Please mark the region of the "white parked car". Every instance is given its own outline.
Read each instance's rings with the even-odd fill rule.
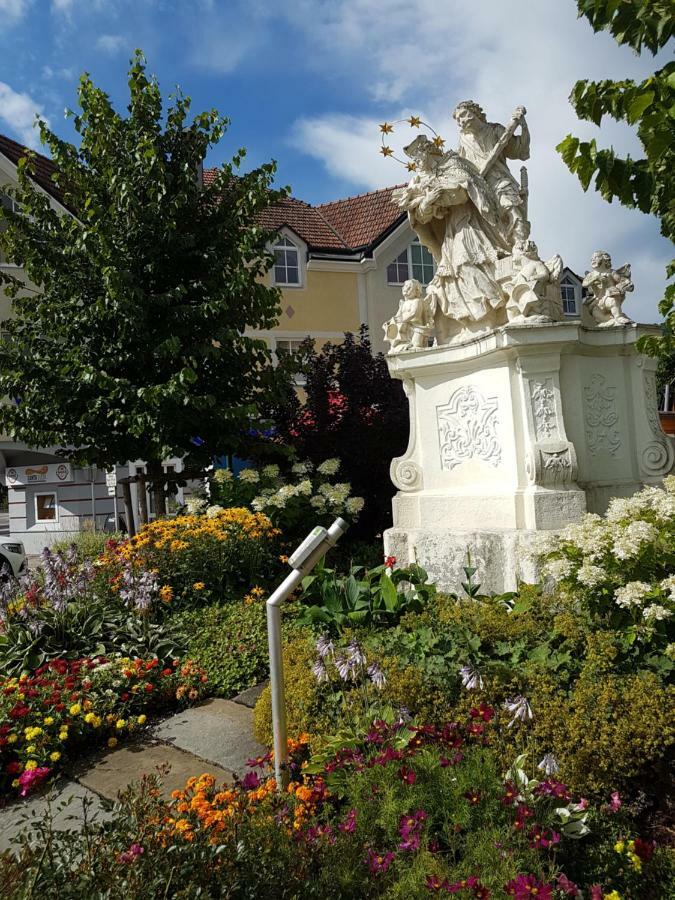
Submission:
[[[21,575],[27,572],[27,560],[24,547],[21,542],[8,539],[3,540],[0,537],[0,577],[7,574],[17,579]]]

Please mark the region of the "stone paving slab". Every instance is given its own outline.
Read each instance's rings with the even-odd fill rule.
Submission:
[[[266,680],[245,690],[233,698],[233,702],[241,704],[252,709],[255,705],[261,694],[268,683]]]
[[[210,763],[214,763],[229,771],[242,775],[246,772],[246,761],[267,751],[252,738],[252,709],[229,700],[211,699],[203,704],[188,709],[171,717],[154,729],[154,736]]]
[[[12,803],[0,810],[0,851],[12,848],[11,840],[26,826],[25,817],[43,820],[51,807],[54,828],[58,830],[80,829],[83,821],[83,799],[89,800],[87,819],[92,822],[101,822],[109,818],[109,814],[102,809],[100,797],[84,786],[65,778],[61,778],[50,787],[46,792]],[[58,807],[70,799],[70,804],[62,809]]]
[[[72,772],[82,786],[112,800],[131,783],[138,781],[145,775],[157,774],[161,768],[162,794],[167,800],[173,790],[182,789],[189,778],[207,772],[213,775],[218,783],[232,783],[232,773],[219,766],[196,758],[180,749],[157,741],[147,740],[123,746],[100,757],[92,764],[78,768]]]

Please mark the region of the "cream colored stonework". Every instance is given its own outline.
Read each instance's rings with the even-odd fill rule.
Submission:
[[[410,405],[410,442],[405,455],[392,461],[391,476],[398,490],[393,502],[394,527],[385,534],[385,549],[403,563],[415,560],[431,571],[444,589],[457,589],[456,577],[467,549],[478,556],[490,550],[499,564],[484,561],[488,590],[515,588],[515,578],[537,574],[523,552],[537,531],[556,530],[580,519],[585,511],[603,513],[611,496],[629,496],[647,483],[657,482],[674,468],[675,443],[661,431],[656,405],[655,362],[635,351],[639,336],[658,331],[651,326],[584,327],[578,322],[507,325],[457,345],[403,352],[387,357],[391,376],[402,380]],[[516,559],[518,564],[506,570],[501,563]]]

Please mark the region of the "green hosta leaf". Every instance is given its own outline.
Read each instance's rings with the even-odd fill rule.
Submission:
[[[380,579],[380,587],[381,593],[386,609],[391,612],[395,611],[399,606],[399,596],[396,587],[390,577],[385,573],[383,573]]]

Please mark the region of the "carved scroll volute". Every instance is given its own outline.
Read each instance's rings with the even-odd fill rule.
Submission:
[[[423,486],[423,475],[421,467],[417,461],[413,458],[417,444],[417,419],[415,382],[410,376],[402,376],[403,388],[409,403],[409,416],[410,426],[408,446],[404,455],[393,459],[390,468],[390,476],[393,483],[400,491],[409,492],[421,490]]]
[[[671,439],[663,432],[658,413],[658,400],[656,382],[656,374],[651,365],[644,368],[644,408],[649,427],[651,439],[640,450],[640,467],[643,475],[650,478],[664,476],[673,470],[675,459],[675,448]],[[642,367],[644,360],[639,358],[637,366]]]

